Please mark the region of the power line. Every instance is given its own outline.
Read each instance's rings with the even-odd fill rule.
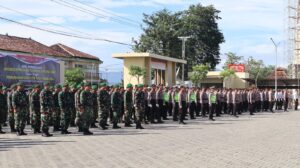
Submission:
[[[11,11],[12,11],[19,14],[35,19],[41,21],[52,25],[61,27],[75,32],[85,34],[90,36],[94,36],[92,35],[78,30],[68,27],[62,26],[62,25],[47,21],[48,20],[42,19],[40,18],[32,15],[26,14],[28,13],[21,12],[17,10],[13,9],[0,5],[0,9],[1,8]],[[66,32],[61,31],[61,32],[66,33]],[[58,31],[57,29],[56,31]]]
[[[112,15],[131,22],[134,23],[138,22],[137,21],[130,19],[129,18],[118,15],[113,12],[110,11],[103,8],[104,9],[96,7],[82,2],[78,0],[72,0],[74,1],[81,4],[85,6],[87,6],[94,9],[101,11],[106,12]]]
[[[84,8],[69,2],[62,0],[49,0],[63,6],[74,9],[74,10],[84,12],[82,13],[86,13],[92,15],[96,17],[103,18],[109,18],[115,22],[119,23],[125,25],[123,24],[134,27],[139,27],[139,25],[132,23],[123,21],[116,18],[112,18],[99,13],[99,12],[92,11],[88,9]]]
[[[77,35],[65,33],[48,29],[37,27],[27,24],[23,23],[10,19],[2,17],[0,17],[0,20],[2,20],[13,23],[27,27],[38,30],[54,34],[65,36],[76,38],[88,40],[102,41],[118,44],[129,46],[133,46],[130,44],[129,44],[121,42],[114,41],[106,39],[100,38],[96,38],[88,37]]]

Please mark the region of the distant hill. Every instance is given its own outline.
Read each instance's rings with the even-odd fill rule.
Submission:
[[[109,85],[117,84],[121,82],[121,80],[123,77],[123,73],[121,72],[110,72],[100,71],[101,75],[102,73],[102,78],[105,79],[107,79],[109,83]]]

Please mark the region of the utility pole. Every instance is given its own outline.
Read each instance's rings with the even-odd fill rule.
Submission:
[[[185,36],[181,37],[177,37],[182,40],[182,59],[185,60],[185,44],[188,39],[192,37],[189,36]],[[185,81],[184,78],[184,64],[182,64],[182,79],[181,77],[183,83]]]
[[[274,44],[276,56],[275,54],[276,58],[274,59],[276,60],[275,69],[275,94],[277,94],[277,61],[278,51],[278,47],[279,43],[275,43],[275,41],[271,38],[272,43]]]

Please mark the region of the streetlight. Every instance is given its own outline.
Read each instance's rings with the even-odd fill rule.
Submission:
[[[278,57],[277,51],[279,50],[277,50],[279,43],[274,43],[276,42],[272,39],[274,38],[270,38],[272,42],[273,43],[275,48],[276,57],[275,60],[276,58],[275,71],[275,92],[277,95],[277,55]]]
[[[190,36],[186,36],[182,37],[177,37],[182,40],[182,58],[184,61],[185,57],[185,44],[187,40],[188,39],[192,37]],[[182,64],[182,82],[184,82],[184,64]]]

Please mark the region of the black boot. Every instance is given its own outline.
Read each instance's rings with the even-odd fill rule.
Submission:
[[[109,129],[104,125],[106,124],[101,124],[99,125],[102,129],[103,130]]]
[[[16,134],[17,136],[21,136],[20,130],[18,129],[16,129]]]
[[[113,125],[113,129],[117,129],[122,128],[118,126],[117,123],[114,123]]]
[[[0,125],[0,134],[6,134],[4,133],[6,132],[2,131],[2,127]]]
[[[137,123],[136,125],[136,129],[144,129],[141,124],[142,123]]]
[[[60,131],[62,130],[60,128],[55,126],[53,129],[53,132]]]
[[[84,129],[83,134],[84,135],[93,135],[93,133],[88,130],[90,129]]]
[[[50,137],[54,135],[50,134],[48,130],[43,130],[43,132],[42,136],[45,137]]]
[[[95,124],[94,122],[92,125],[91,123],[91,128],[98,128]]]
[[[15,126],[14,123],[10,122],[10,128],[12,133],[16,132]]]
[[[125,123],[125,125],[123,126],[127,127],[131,127],[133,126],[129,123]]]
[[[20,132],[20,135],[28,135],[24,132],[23,128]]]

